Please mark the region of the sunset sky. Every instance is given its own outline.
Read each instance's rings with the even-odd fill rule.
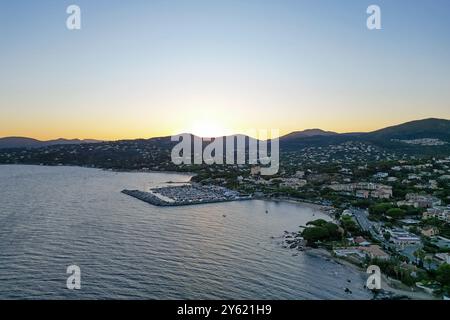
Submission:
[[[0,2],[0,136],[27,136],[41,139],[66,138],[91,138],[102,139],[145,138],[189,131],[201,135],[217,135],[242,132],[252,129],[279,128],[282,133],[309,128],[319,128],[341,132],[368,131],[411,120],[432,117],[450,119],[450,2],[446,0],[390,0],[188,0],[78,0],[64,1],[19,0]],[[80,5],[82,12],[82,30],[70,32],[66,27],[66,7],[71,4]],[[369,31],[366,26],[366,9],[371,4],[380,5],[382,15],[382,30]]]

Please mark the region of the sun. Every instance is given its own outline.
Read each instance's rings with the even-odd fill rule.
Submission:
[[[201,137],[207,137],[207,138],[223,136],[230,134],[230,130],[225,128],[225,126],[218,121],[214,120],[203,119],[205,120],[194,122],[189,129],[188,132]]]

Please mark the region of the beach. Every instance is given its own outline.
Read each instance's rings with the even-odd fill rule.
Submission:
[[[413,289],[407,286],[399,281],[382,274],[382,278],[381,285],[382,290],[393,293],[396,296],[406,296],[411,299],[416,300],[439,300],[439,299],[425,292],[418,288]],[[322,257],[323,259],[327,259],[332,260],[339,264],[344,265],[355,270],[365,273],[365,269],[362,268],[346,260],[339,258],[335,256],[329,251],[325,249],[321,248],[312,248],[305,250],[306,254]]]

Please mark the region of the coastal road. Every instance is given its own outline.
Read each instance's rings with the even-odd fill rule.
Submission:
[[[364,231],[371,232],[372,230],[372,224],[368,219],[368,212],[364,210],[358,209],[352,209],[352,212],[358,223],[363,230]]]
[[[370,233],[373,238],[379,241],[384,243],[385,239],[380,236],[373,228],[373,224],[368,218],[369,214],[367,210],[357,209],[355,208],[351,210],[353,214],[358,223],[362,229],[363,230]]]

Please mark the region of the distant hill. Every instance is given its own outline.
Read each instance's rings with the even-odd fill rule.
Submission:
[[[311,129],[293,132],[280,138],[280,146],[282,150],[289,151],[293,151],[312,146],[319,146],[334,145],[350,141],[356,141],[370,143],[386,149],[417,153],[424,153],[431,154],[438,151],[445,152],[450,152],[450,120],[429,118],[431,119],[426,119],[413,121],[385,128],[371,132],[338,133],[319,129]],[[11,148],[34,148],[45,147],[53,145],[76,145],[88,143],[101,143],[97,140],[61,139],[46,141],[42,141],[34,139],[21,137],[8,137],[6,138],[0,138],[0,149]],[[150,144],[162,150],[170,149],[177,143],[171,141],[171,137],[157,137],[153,138],[117,141],[118,144],[130,144],[130,149],[133,144]],[[433,139],[438,140],[441,144],[430,144],[422,143],[419,139]],[[247,145],[249,141],[256,139],[237,134],[232,137],[244,137]],[[112,142],[104,142],[108,144]]]
[[[370,138],[381,139],[402,139],[400,140],[412,139],[435,138],[450,141],[450,120],[430,118],[429,119],[419,120],[409,122],[394,126],[389,127],[372,132],[367,134]]]
[[[301,131],[296,131],[288,134],[280,138],[283,139],[292,139],[309,137],[318,136],[328,136],[337,135],[338,133],[330,131],[326,131],[319,129],[309,129]]]
[[[171,141],[171,137],[158,137],[147,139],[139,139],[99,142],[92,140],[70,140],[60,139],[49,141],[41,141],[29,138],[12,137],[0,139],[0,164],[31,164],[93,166],[103,168],[134,170],[145,168],[155,170],[182,171],[191,169],[186,167],[181,168],[171,161],[171,150],[178,142]],[[373,146],[382,151],[387,156],[392,153],[422,156],[450,156],[450,121],[439,119],[424,119],[365,133],[332,133],[318,129],[307,130],[305,134],[296,133],[285,136],[280,139],[280,152],[310,152],[309,148],[324,147],[323,152],[327,152],[327,146],[334,146],[349,142],[354,146],[360,144]],[[239,137],[245,139],[245,152],[247,152],[251,141],[256,142],[254,138],[241,135],[233,135],[234,138]],[[342,153],[354,152],[350,148],[335,148]],[[236,142],[234,156],[237,160],[238,145]],[[209,141],[204,141],[203,148],[209,146]],[[98,142],[93,145],[84,145],[93,142]],[[192,153],[196,152],[195,148],[191,148]]]
[[[373,144],[383,148],[407,152],[431,154],[438,151],[447,153],[450,149],[450,120],[430,118],[429,119],[417,120],[377,130],[372,132],[363,132],[335,134],[318,129],[318,131],[312,130],[320,134],[316,135],[302,135],[301,132],[288,134],[280,139],[281,149],[293,151],[305,147],[330,145],[343,143],[349,141],[359,141]],[[410,143],[420,139],[435,139],[441,141],[442,145],[424,145],[419,142]]]
[[[44,141],[39,140],[31,138],[23,137],[6,137],[4,138],[0,138],[0,149],[15,148],[36,148],[48,146],[53,145],[62,145],[75,144],[94,143],[102,142],[101,141],[90,139],[81,140],[79,139],[60,139]]]

